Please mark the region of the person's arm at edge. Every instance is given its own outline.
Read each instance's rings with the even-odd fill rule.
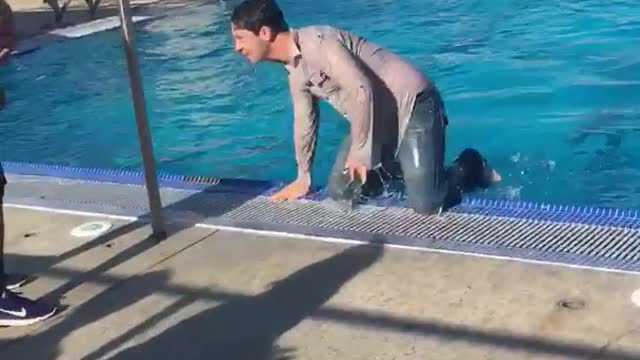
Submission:
[[[315,152],[317,137],[318,120],[319,114],[318,100],[306,89],[301,81],[290,75],[289,80],[290,89],[294,112],[294,138],[295,156],[297,164],[297,176],[296,180],[272,196],[271,200],[278,202],[282,201],[293,200],[306,195],[309,191],[311,184],[311,168]]]
[[[363,166],[368,170],[372,168],[372,148],[373,100],[373,90],[371,82],[358,59],[339,41],[331,39],[325,39],[323,53],[325,54],[328,74],[342,89],[348,93],[348,100],[354,116],[350,118],[352,143],[346,166],[353,164]]]
[[[296,80],[291,78],[290,85],[290,90],[292,99],[294,114],[294,135],[295,153],[298,169],[297,180],[307,182],[310,186],[311,180],[311,168],[314,157],[317,140],[318,121],[319,115],[318,99],[316,98]]]

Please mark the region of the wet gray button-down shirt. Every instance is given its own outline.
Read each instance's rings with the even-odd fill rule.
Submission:
[[[318,124],[318,99],[324,99],[349,120],[351,130],[351,145],[349,157],[359,161],[370,169],[380,163],[382,144],[399,144],[412,111],[416,96],[431,87],[431,82],[424,74],[400,57],[352,33],[328,26],[309,26],[292,31],[295,46],[292,50],[292,63],[286,66],[289,73],[289,82],[294,110],[294,137],[299,176],[309,174],[315,148]]]

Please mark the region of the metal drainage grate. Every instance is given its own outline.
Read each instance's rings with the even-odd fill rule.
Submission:
[[[301,201],[275,205],[263,197],[245,193],[165,189],[161,190],[168,218],[178,221],[236,226],[247,228],[290,232],[311,235],[343,237],[367,241],[378,241],[436,249],[484,254],[632,271],[640,271],[640,230],[636,227],[591,225],[535,219],[530,216],[522,218],[482,215],[483,209],[474,214],[452,212],[439,216],[425,217],[403,208],[364,207],[357,211],[346,213],[322,201]],[[119,209],[125,214],[144,215],[146,207],[146,192],[142,186],[111,184],[47,178],[18,176],[11,179],[8,202],[54,206],[85,211],[101,211]]]

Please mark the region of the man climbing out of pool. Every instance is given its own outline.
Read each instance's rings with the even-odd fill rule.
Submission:
[[[18,295],[11,291],[25,284],[25,277],[5,273],[4,260],[4,225],[3,202],[5,188],[7,183],[1,163],[0,164],[0,327],[30,325],[50,317],[55,313],[56,308],[39,301],[34,301]],[[11,9],[5,0],[0,0],[0,64],[6,62],[9,58],[13,49],[14,41],[13,17]],[[0,112],[5,106],[5,101],[4,90],[0,87]]]
[[[234,9],[231,19],[235,50],[254,64],[263,61],[282,63],[287,71],[294,112],[294,132],[295,152],[298,169],[297,179],[272,197],[275,202],[300,198],[309,192],[311,184],[311,167],[315,150],[319,116],[318,100],[326,100],[350,122],[350,134],[343,143],[329,179],[329,194],[333,199],[340,200],[344,189],[356,178],[363,182],[363,194],[374,195],[380,193],[383,184],[382,173],[403,178],[408,205],[417,212],[425,214],[438,213],[460,203],[463,193],[487,187],[500,180],[500,176],[493,170],[479,152],[473,149],[465,149],[449,169],[444,166],[445,132],[448,121],[444,104],[438,89],[430,79],[402,58],[350,32],[328,26],[307,26],[296,30],[290,29],[276,0],[245,0]]]

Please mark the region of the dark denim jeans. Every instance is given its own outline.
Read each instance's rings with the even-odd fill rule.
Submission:
[[[434,89],[418,96],[404,135],[395,157],[396,148],[392,147],[383,148],[383,165],[384,172],[403,179],[408,206],[419,213],[431,214],[455,205],[460,201],[461,193],[453,188],[449,192],[448,172],[444,164],[446,127],[448,123],[445,107],[438,91]],[[331,173],[329,181],[329,196],[335,200],[346,200],[342,197],[343,191],[350,181],[349,175],[344,172],[345,164],[351,142],[348,135],[342,145]],[[363,189],[363,193],[374,196],[381,193],[380,188],[383,184],[380,173],[376,170],[370,170],[367,183]]]

